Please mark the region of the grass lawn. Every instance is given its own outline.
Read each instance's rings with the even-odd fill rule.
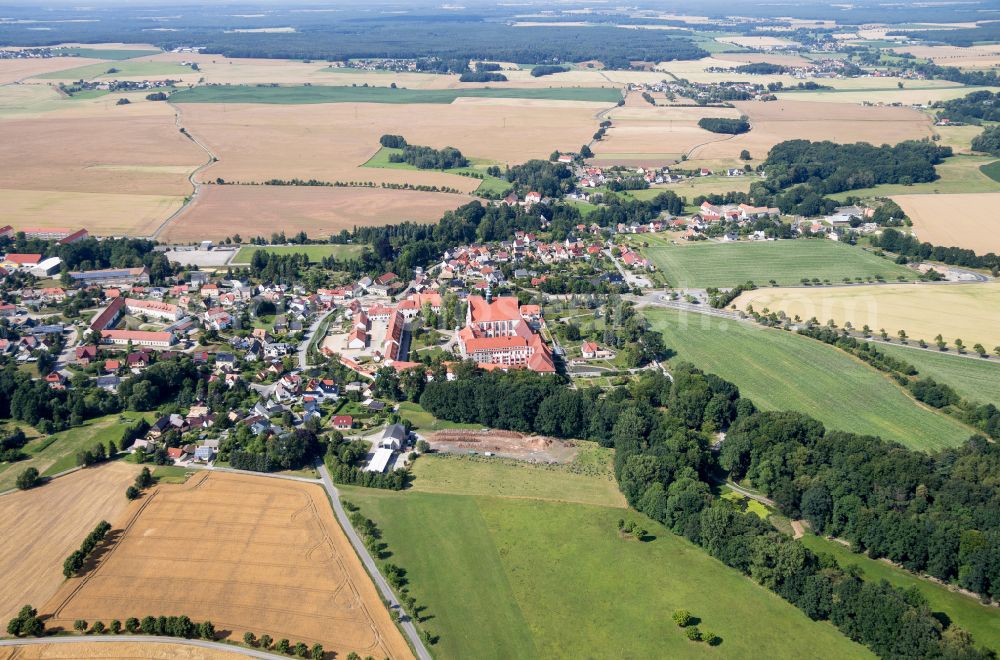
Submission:
[[[926,376],[947,384],[955,389],[961,396],[980,403],[992,403],[1000,407],[1000,359],[994,355],[988,359],[969,359],[956,355],[953,348],[947,353],[938,352],[934,346],[929,350],[912,349],[899,346],[890,346],[878,344],[879,350],[903,360],[915,366],[922,377]]]
[[[985,175],[994,181],[1000,183],[1000,160],[980,166],[980,171]]]
[[[761,409],[798,411],[816,418],[830,428],[879,436],[917,449],[924,450],[960,445],[974,432],[952,418],[919,405],[885,376],[836,348],[789,332],[766,329],[735,321],[673,310],[647,308],[644,312],[656,330],[662,331],[666,346],[678,352],[673,362],[684,360],[734,383]]]
[[[439,419],[435,417],[424,409],[418,403],[408,402],[399,403],[398,409],[399,415],[412,423],[416,430],[428,432],[446,429],[483,429],[483,424],[471,424],[457,423]]]
[[[763,287],[772,279],[783,285],[799,284],[802,278],[828,279],[833,283],[840,283],[844,277],[872,277],[880,275],[890,282],[900,276],[915,280],[916,272],[858,248],[829,240],[799,240],[722,243],[700,242],[692,245],[676,246],[669,245],[651,246],[643,250],[674,287],[731,287],[750,280]]]
[[[416,89],[394,89],[386,87],[320,86],[291,86],[269,87],[243,86],[199,86],[171,94],[171,101],[179,103],[252,103],[297,104],[358,102],[416,104],[414,103],[448,104],[461,97],[509,98],[588,101],[614,103],[621,99],[621,92],[614,88],[532,88],[528,89],[506,88],[487,88],[432,90]]]
[[[829,624],[812,622],[798,609],[641,515],[605,507],[497,497],[385,491],[344,487],[345,495],[379,525],[392,556],[387,560],[406,569],[410,591],[431,618],[421,625],[441,639],[431,650],[437,658],[651,658],[682,657],[741,658],[754,657],[785,658],[815,657],[819,647],[828,658],[872,657],[864,648],[849,641]],[[685,607],[701,619],[700,628],[724,639],[718,648],[690,642],[669,619],[672,610]],[[644,542],[620,539],[615,523],[622,517],[637,520],[657,538]]]
[[[622,194],[641,200],[649,200],[664,192],[670,191],[685,198],[690,202],[699,195],[722,194],[732,191],[741,192],[748,192],[751,182],[758,180],[755,176],[733,177],[718,177],[713,176],[691,178],[677,183],[660,185],[641,190],[628,191]]]
[[[413,471],[415,478],[412,489],[419,492],[446,493],[534,499],[624,508],[626,504],[610,469],[611,454],[603,453],[604,465],[594,464],[591,458],[574,469],[574,465],[558,465],[534,464],[496,457],[433,454],[420,457],[414,464]],[[594,470],[604,472],[601,476],[593,475]]]
[[[722,499],[735,503],[738,506],[746,513],[751,513],[756,515],[763,520],[767,520],[772,512],[763,504],[759,502],[727,488],[721,496]]]
[[[162,51],[158,50],[116,49],[101,49],[82,47],[68,47],[66,48],[60,48],[58,52],[68,56],[72,56],[110,60],[117,61],[156,55]]]
[[[76,456],[77,452],[87,449],[99,442],[106,446],[111,439],[118,445],[125,428],[132,425],[141,417],[145,415],[148,421],[154,421],[153,414],[126,412],[120,415],[116,414],[89,420],[81,426],[47,436],[40,436],[30,440],[22,450],[32,458],[11,464],[0,464],[0,492],[13,487],[18,473],[29,467],[35,467],[44,476],[51,476],[60,472],[76,467]]]
[[[194,472],[194,470],[179,466],[170,465],[168,466],[157,466],[153,469],[152,474],[157,483],[174,484],[183,484]]]
[[[130,61],[122,62],[115,62],[97,63],[74,68],[47,73],[35,77],[42,79],[70,79],[74,80],[100,78],[118,79],[142,76],[159,76],[168,77],[191,73],[190,67],[182,66],[178,63],[139,61]],[[111,68],[119,70],[113,73],[107,73]]]
[[[926,598],[932,611],[945,613],[957,625],[971,633],[976,643],[994,649],[1000,649],[1000,609],[981,605],[976,598],[961,594],[928,579],[924,579],[884,561],[870,559],[866,556],[854,553],[847,547],[834,541],[807,533],[800,541],[814,552],[831,555],[844,567],[855,564],[862,570],[866,578],[876,580],[886,580],[895,586],[906,589],[914,587]]]
[[[996,180],[979,168],[985,165],[992,165],[997,158],[988,156],[954,155],[935,167],[940,177],[934,182],[916,184],[908,186],[899,184],[882,184],[875,187],[832,194],[827,197],[841,201],[851,196],[858,197],[883,197],[906,194],[969,193],[1000,192],[1000,180]]]
[[[315,244],[311,245],[275,246],[242,246],[232,260],[233,264],[250,264],[255,251],[261,250],[278,254],[307,254],[311,263],[317,263],[329,255],[341,260],[355,258],[361,255],[364,246],[357,244]]]

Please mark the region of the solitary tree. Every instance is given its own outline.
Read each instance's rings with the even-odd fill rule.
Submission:
[[[256,642],[256,637],[253,632],[248,631],[244,633],[243,638],[244,643],[249,646],[255,646]]]
[[[954,342],[955,344],[956,349],[960,355],[964,353],[964,345],[963,341],[959,338],[956,338]]]
[[[22,471],[18,476],[16,480],[16,486],[21,490],[26,490],[37,486],[41,481],[39,473],[37,469],[33,467],[29,467]]]
[[[750,152],[748,150],[744,149],[745,150],[742,150],[739,156],[740,160],[748,161],[752,159]]]
[[[259,644],[261,649],[269,649],[272,643],[272,639],[269,635],[265,634],[260,637]]]
[[[317,643],[313,645],[310,653],[310,657],[314,660],[321,660],[324,656],[324,649],[322,644]]]
[[[678,609],[673,612],[672,619],[679,627],[685,627],[689,625],[693,618],[690,612],[685,609]]]
[[[74,629],[79,632],[83,632],[87,630],[88,626],[88,621],[81,619],[77,619],[74,623]]]
[[[987,357],[987,352],[984,346],[980,343],[976,343],[972,348],[977,352],[979,356],[984,358]]]
[[[897,334],[901,342],[901,343],[906,344],[907,342],[907,333],[903,329],[899,330]]]

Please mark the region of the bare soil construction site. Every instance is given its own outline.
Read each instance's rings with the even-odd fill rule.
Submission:
[[[221,636],[240,641],[245,631],[312,644],[319,643],[340,657],[352,652],[376,657],[405,658],[413,657],[336,520],[322,489],[317,485],[242,475],[202,473],[180,486],[159,486],[131,505],[125,516],[114,524],[110,548],[97,550],[100,560],[82,577],[69,580],[39,612],[50,616],[47,627],[71,629],[75,620],[124,620],[129,616],[187,615],[194,621],[212,620]]]
[[[542,436],[522,434],[518,432],[493,429],[479,431],[469,430],[450,429],[435,432],[428,439],[432,448],[438,451],[454,453],[492,453],[500,456],[535,462],[550,462],[567,463],[572,462],[579,450],[578,446],[573,442]]]

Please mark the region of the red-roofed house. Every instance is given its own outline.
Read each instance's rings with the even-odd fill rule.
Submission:
[[[353,417],[349,415],[336,415],[333,419],[333,427],[337,430],[350,430],[353,426]]]

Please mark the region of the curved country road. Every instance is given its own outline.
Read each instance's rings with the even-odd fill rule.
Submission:
[[[0,640],[0,647],[12,647],[51,644],[63,644],[86,643],[90,644],[139,643],[152,643],[173,644],[197,647],[223,652],[227,652],[267,660],[272,660],[279,657],[287,658],[287,655],[222,643],[201,640],[144,635],[92,636],[83,636],[49,637]]]
[[[400,613],[400,625],[415,650],[419,660],[432,660],[432,657],[421,639],[411,618],[405,614],[398,600],[385,579],[379,571],[377,565],[351,524],[347,513],[340,500],[339,493],[333,484],[326,466],[320,462],[317,468],[322,478],[323,485],[326,490],[335,512],[336,516],[349,540],[371,576],[382,596],[389,604],[389,609],[397,609]]]

